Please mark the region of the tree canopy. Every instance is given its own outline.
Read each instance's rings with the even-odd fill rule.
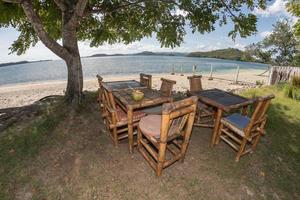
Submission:
[[[253,58],[257,61],[265,63],[273,63],[277,65],[287,66],[290,65],[299,66],[300,62],[299,61],[299,49],[296,48],[299,44],[299,41],[295,35],[295,33],[291,25],[291,21],[286,19],[280,20],[273,25],[273,29],[271,34],[264,38],[262,41],[255,44],[248,45],[246,48],[246,52]]]
[[[298,17],[298,19],[296,23],[294,25],[294,29],[295,33],[299,38],[300,36],[300,18],[299,20],[300,16],[300,1],[298,0],[290,0],[287,4],[287,10],[293,15],[297,17]]]
[[[188,0],[104,0],[88,0],[83,13],[77,20],[80,24],[77,29],[77,36],[78,40],[89,40],[91,46],[99,46],[106,42],[110,44],[121,42],[126,44],[150,36],[153,32],[157,32],[156,37],[162,46],[173,47],[180,45],[185,34],[185,25],[189,26],[193,32],[197,31],[201,33],[214,31],[216,22],[221,25],[226,24],[229,18],[234,22],[233,30],[228,34],[234,38],[239,34],[243,37],[249,36],[256,31],[256,19],[255,15],[242,11],[247,9],[252,10],[259,7],[264,9],[265,1],[261,0],[256,2],[247,0],[230,1],[222,0],[219,1],[211,0],[198,1]],[[11,26],[17,29],[20,33],[18,39],[12,44],[11,51],[20,54],[24,53],[31,45],[35,45],[39,40],[30,21],[26,16],[22,8],[21,4],[12,4],[22,2],[17,0],[5,0],[0,2],[0,27],[6,27]],[[72,1],[52,0],[32,0],[33,7],[39,16],[45,30],[52,39],[56,41],[62,38],[62,10],[71,8],[66,5],[75,2],[79,3],[83,0]],[[76,3],[70,7],[76,7]]]
[[[274,26],[273,24],[273,29],[272,33],[263,40],[263,44],[266,49],[267,47],[271,53],[275,56],[275,62],[281,65],[290,65],[292,64],[294,60],[294,56],[296,55],[297,51],[296,46],[297,48],[298,41],[297,41],[292,28],[290,24],[290,21],[286,20],[281,20],[283,21],[278,21]]]

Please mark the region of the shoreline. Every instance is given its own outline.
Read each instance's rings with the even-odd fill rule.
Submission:
[[[67,82],[63,80],[56,81],[46,81],[25,83],[9,84],[0,86],[0,108],[17,107],[31,104],[46,96],[53,95],[63,95],[66,87]],[[268,78],[264,76],[257,76],[265,70],[257,69],[249,69],[245,70],[241,69],[239,75],[239,81],[243,81],[237,84],[233,84],[236,74],[231,71],[218,73],[214,71],[213,80],[208,80],[210,73],[208,72],[201,73],[202,77],[202,84],[204,89],[218,88],[224,90],[231,91],[242,90],[248,88],[255,87],[256,81],[262,81],[266,84]],[[160,78],[162,77],[174,80],[177,82],[174,86],[174,91],[185,91],[189,89],[189,84],[186,77],[192,75],[192,73],[183,73],[182,77],[179,72],[172,76],[170,73],[153,73],[153,89],[159,89],[160,85]],[[130,75],[103,75],[104,81],[131,80],[139,80],[139,74],[134,74]],[[98,83],[96,77],[94,78],[89,78],[84,80],[84,86],[83,90],[92,91],[96,91],[98,88]]]

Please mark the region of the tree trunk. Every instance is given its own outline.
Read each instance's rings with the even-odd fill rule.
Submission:
[[[68,71],[68,79],[66,93],[66,97],[68,101],[69,102],[73,104],[77,104],[81,102],[83,85],[83,79],[82,66],[80,57],[79,53],[76,55],[72,55],[70,59],[66,60],[67,67]]]
[[[78,42],[76,33],[76,29],[78,28],[88,1],[89,0],[80,0],[54,1],[58,5],[62,12],[62,46],[50,37],[48,33],[44,29],[42,21],[38,13],[35,11],[32,0],[20,0],[8,1],[6,2],[15,3],[20,3],[25,13],[32,25],[37,35],[46,47],[63,59],[66,63],[68,70],[68,80],[66,92],[66,96],[68,101],[73,105],[77,105],[81,102],[83,85],[83,81],[82,66],[78,46]]]
[[[68,13],[63,13],[63,17],[62,38],[63,48],[65,48],[69,53],[69,55],[64,59],[66,63],[68,71],[68,79],[66,93],[66,97],[68,101],[69,102],[74,105],[81,103],[83,84],[83,77],[81,60],[78,46],[78,42],[76,32],[76,28],[77,24],[75,23],[70,23],[70,20],[74,14],[71,12]]]

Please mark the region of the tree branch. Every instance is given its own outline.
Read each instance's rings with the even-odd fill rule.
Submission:
[[[44,29],[40,17],[35,11],[33,7],[32,2],[29,0],[23,0],[21,3],[21,5],[23,9],[25,14],[31,23],[37,35],[44,45],[57,55],[63,59],[65,59],[69,56],[69,52],[54,40],[52,39]]]
[[[225,7],[233,18],[237,18],[235,14],[231,11],[230,7],[223,1],[225,0],[220,0]]]
[[[55,4],[59,7],[61,11],[65,11],[66,8],[65,7],[64,2],[63,4],[62,0],[54,0]]]
[[[77,4],[76,4],[73,16],[72,16],[67,25],[68,26],[73,26],[77,27],[79,24],[80,19],[83,17],[85,9],[87,5],[88,0],[78,0]]]

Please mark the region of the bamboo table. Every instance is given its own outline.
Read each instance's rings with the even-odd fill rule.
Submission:
[[[144,93],[144,97],[142,100],[138,101],[133,100],[132,95],[132,89],[128,89],[120,90],[113,91],[113,94],[116,100],[120,107],[127,112],[128,122],[128,130],[129,148],[129,152],[133,154],[133,148],[134,144],[133,137],[133,111],[135,110],[157,105],[173,101],[173,99],[174,98],[165,96],[159,92],[158,91],[147,88],[140,88],[139,90],[143,92]]]
[[[217,89],[211,89],[209,90],[205,90],[197,92],[193,92],[192,94],[198,96],[199,100],[204,103],[212,107],[216,108],[215,121],[215,123],[212,137],[211,141],[211,145],[212,147],[215,143],[216,137],[218,133],[220,126],[220,122],[224,111],[229,112],[235,109],[242,108],[243,108],[243,113],[247,112],[247,108],[250,104],[254,103],[254,99],[248,99],[235,94],[224,91]]]
[[[147,87],[143,85],[139,82],[134,80],[126,80],[122,81],[119,81],[103,82],[103,86],[107,91],[111,92],[120,90],[129,89],[136,89],[145,88]]]

